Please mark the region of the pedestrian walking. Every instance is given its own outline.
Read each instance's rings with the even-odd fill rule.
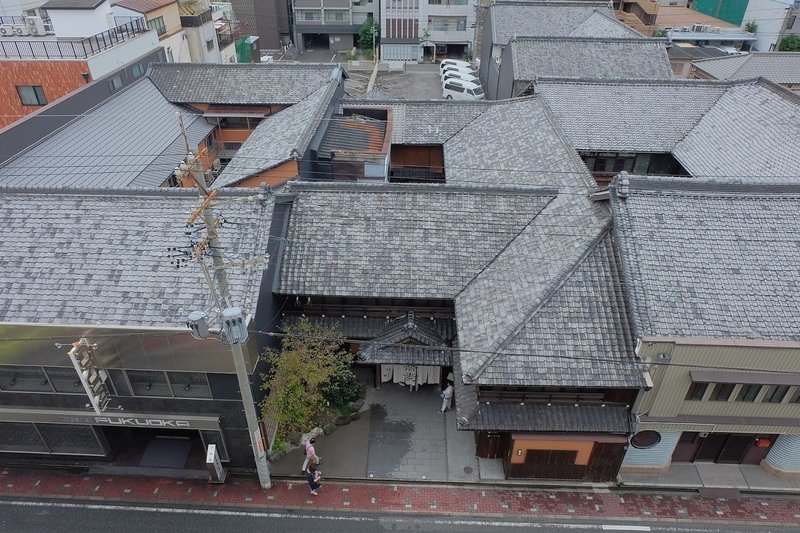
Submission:
[[[306,472],[306,478],[311,490],[311,494],[317,496],[318,494],[318,489],[322,486],[319,482],[321,478],[321,473],[317,469],[315,464],[310,464]]]
[[[316,465],[320,465],[320,458],[316,455],[315,446],[316,438],[311,438],[305,445],[305,458],[304,462],[302,466],[302,472],[306,473],[309,463]]]
[[[441,413],[445,413],[445,411],[451,408],[452,403],[452,399],[454,392],[453,384],[450,382],[448,382],[447,387],[442,391],[441,395],[442,401],[442,406],[440,410]]]

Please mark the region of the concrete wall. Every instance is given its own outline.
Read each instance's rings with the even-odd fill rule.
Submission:
[[[185,28],[191,60],[194,63],[221,63],[222,57],[218,47],[215,28],[212,21],[199,27]],[[206,43],[209,40],[214,40],[214,45],[213,50],[208,50]]]
[[[96,79],[121,68],[135,59],[141,57],[161,48],[155,31],[147,31],[131,39],[117,45],[89,58],[87,61],[93,79]]]
[[[505,99],[514,97],[514,67],[511,55],[512,50],[510,46],[506,46],[502,54],[501,63],[498,70],[496,88],[492,86],[492,91],[491,98],[496,99]],[[484,91],[487,92],[486,87],[484,87]],[[490,69],[494,67],[490,66]]]
[[[47,12],[50,17],[57,37],[62,38],[87,37],[107,30],[115,26],[112,16],[109,20],[111,12],[110,4],[107,0],[93,10],[85,9],[48,9]]]
[[[160,40],[159,43],[163,48],[168,61],[170,60],[170,55],[167,50],[171,51],[172,61],[175,62],[191,62],[191,55],[189,49],[188,38],[184,30],[182,28],[178,33]]]
[[[746,10],[744,14],[743,23],[753,21],[757,23],[756,40],[754,44],[754,49],[760,51],[768,51],[777,50],[778,38],[784,26],[787,12],[790,6],[785,2],[778,0],[749,0]],[[795,26],[800,26],[800,23],[795,22]],[[799,27],[798,29],[794,31],[800,31]]]

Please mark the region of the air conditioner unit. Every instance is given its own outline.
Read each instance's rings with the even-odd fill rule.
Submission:
[[[12,25],[6,24],[2,24],[4,25],[0,25],[0,36],[14,36],[16,35],[15,31],[15,27]]]
[[[689,27],[688,27],[685,26],[681,28],[681,32],[688,32],[692,29]]]
[[[23,24],[21,25],[15,25],[14,28],[15,34],[18,36],[26,36],[30,34],[30,32],[27,26],[28,25]]]
[[[24,18],[31,35],[46,35],[45,25],[41,17],[37,16],[30,16]]]
[[[702,31],[705,32],[710,32],[712,27],[709,25],[703,25]]]
[[[692,27],[691,31],[694,32],[701,32],[703,27],[703,25],[698,23],[696,23],[692,25]]]
[[[215,159],[212,164],[212,168],[215,172],[216,170],[218,173],[221,168],[221,163],[220,159]]]

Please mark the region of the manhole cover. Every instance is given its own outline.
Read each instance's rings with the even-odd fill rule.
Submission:
[[[463,468],[465,474],[472,474],[473,470],[472,467],[466,466],[468,467],[464,467],[464,470]]]

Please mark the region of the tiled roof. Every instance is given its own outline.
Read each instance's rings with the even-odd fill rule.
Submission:
[[[179,0],[117,0],[113,2],[113,4],[141,13],[146,13],[175,3]]]
[[[536,87],[537,92],[544,97],[558,124],[576,149],[591,151],[621,151],[669,153],[687,134],[728,89],[729,85],[718,82],[692,82],[684,81],[658,82],[541,80]]]
[[[533,38],[521,37],[510,42],[514,76],[514,80],[534,80],[538,78],[549,77],[580,79],[672,79],[673,75],[665,49],[664,41],[652,39],[634,38],[618,39],[594,38]]]
[[[164,328],[184,328],[185,317],[190,310],[206,308],[209,296],[202,273],[193,262],[178,271],[171,263],[167,248],[188,246],[185,227],[187,216],[198,204],[197,192],[192,189],[113,190],[105,189],[5,189],[0,189],[0,219],[5,229],[0,239],[3,253],[0,257],[0,322],[34,323],[56,325],[107,325]],[[243,189],[224,193],[217,197],[226,202],[216,209],[225,219],[236,223],[218,231],[228,259],[251,257],[265,252],[273,204],[262,205],[252,197],[256,191]],[[261,271],[243,274],[229,270],[228,275],[232,297],[246,312],[254,313],[261,281]]]
[[[672,150],[672,154],[692,176],[748,179],[752,177],[768,181],[775,180],[798,179],[800,166],[800,110],[800,97],[767,82],[733,85]]]
[[[727,79],[736,80],[763,77],[775,83],[782,84],[800,84],[800,52],[758,52],[748,54],[708,59],[694,62],[694,66],[699,70],[708,74],[717,79]]]
[[[404,100],[404,98],[379,89],[373,89],[361,95],[356,96],[347,94],[343,98],[347,100],[365,101],[374,100]]]
[[[438,366],[452,366],[452,351],[437,347],[414,345],[389,345],[360,351],[357,357],[359,363],[366,364],[386,364],[409,365]]]
[[[204,103],[254,105],[259,104],[295,104],[326,85],[333,79],[339,79],[343,71],[337,65],[327,64],[215,64],[165,63],[151,65],[148,76],[170,102],[177,103]]]
[[[629,293],[630,311],[637,337],[690,337],[780,340],[800,341],[800,272],[797,267],[800,262],[800,185],[739,184],[691,179],[625,176],[612,184],[611,202],[626,286]]]
[[[575,37],[596,37],[619,38],[645,38],[644,36],[632,28],[621,22],[610,12],[603,8],[599,8],[570,32],[568,36]]]
[[[336,91],[338,82],[332,80],[298,103],[267,117],[260,123],[243,144],[221,174],[213,184],[214,188],[230,186],[246,178],[263,172],[295,157],[302,157],[318,127]]]
[[[594,186],[594,182],[572,146],[564,138],[553,117],[537,96],[502,101],[450,102],[439,101],[417,102],[347,102],[347,107],[355,109],[362,107],[391,108],[392,143],[397,144],[439,144],[444,147],[445,179],[450,185],[504,187],[545,187],[567,185]]]
[[[323,317],[309,315],[305,317],[310,321],[327,328],[336,327],[346,339],[371,339],[378,336],[385,330],[386,326],[396,320],[405,320],[405,316],[399,317],[376,317],[370,316],[358,317],[354,316],[336,317],[327,316]],[[428,319],[437,335],[448,342],[455,337],[455,323],[453,319],[437,318],[432,320]],[[286,314],[282,321],[283,326],[289,326],[298,322],[302,316],[298,314]]]
[[[553,198],[554,190],[521,191],[480,188],[469,189],[431,185],[386,185],[312,184],[293,182],[290,186],[295,195],[282,265],[280,292],[292,294],[394,298],[450,299],[494,258],[537,214]]]
[[[582,37],[633,37],[640,35],[612,17],[608,2],[509,1],[492,3],[491,9],[493,44],[504,46],[514,36],[551,37],[571,36]]]
[[[494,359],[483,364],[484,372],[474,378],[481,384],[497,384],[527,386],[638,388],[644,386],[643,376],[634,364],[634,345],[624,302],[618,264],[610,233],[603,232],[599,240],[551,293],[539,306]]]
[[[483,403],[466,425],[462,425],[460,429],[473,431],[482,430],[540,432],[573,432],[627,434],[631,431],[630,420],[627,408],[623,406],[580,405],[576,407],[571,404],[567,405],[527,404],[523,405],[513,404]],[[461,420],[461,414],[457,403],[457,415]]]
[[[190,113],[168,102],[148,79],[142,79],[66,125],[0,167],[0,184],[12,186],[56,187],[158,187],[167,180],[174,169],[185,157],[184,143],[176,113],[181,112],[191,146],[196,146],[214,129],[202,116]]]

